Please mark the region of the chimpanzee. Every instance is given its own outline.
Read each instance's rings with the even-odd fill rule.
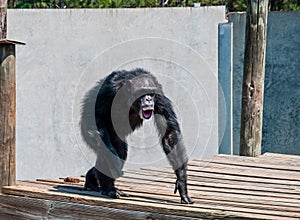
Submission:
[[[181,203],[186,203],[190,204],[194,202],[192,198],[188,196],[187,185],[187,165],[188,159],[182,137],[178,121],[170,100],[164,95],[161,85],[151,73],[141,68],[130,70],[119,70],[113,72],[102,81],[96,98],[94,116],[98,135],[92,134],[90,136],[99,136],[101,141],[96,142],[97,154],[97,160],[96,165],[87,172],[85,188],[96,191],[113,198],[117,198],[128,195],[117,189],[114,184],[115,179],[123,175],[122,169],[127,156],[128,147],[127,149],[126,137],[143,124],[143,120],[150,119],[153,115],[161,143],[164,151],[177,177],[174,194],[178,189],[181,199]],[[83,111],[82,114],[88,114]],[[82,126],[83,131],[86,128]]]

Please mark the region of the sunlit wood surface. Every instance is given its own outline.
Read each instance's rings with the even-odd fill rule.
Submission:
[[[195,204],[190,205],[180,204],[179,194],[173,195],[175,178],[171,167],[151,167],[134,171],[127,171],[124,176],[117,181],[117,187],[131,196],[127,198],[111,199],[103,196],[99,193],[83,190],[84,177],[73,177],[80,183],[65,182],[64,178],[50,179],[39,179],[35,181],[18,181],[16,186],[4,187],[0,196],[0,219],[39,219],[43,218],[66,219],[187,219],[227,218],[232,219],[252,218],[257,219],[300,219],[300,156],[293,156],[267,153],[257,158],[222,155],[217,156],[210,160],[194,160],[189,162],[188,181],[190,194],[195,200]]]

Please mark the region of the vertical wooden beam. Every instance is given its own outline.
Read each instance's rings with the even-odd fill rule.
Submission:
[[[0,176],[0,186],[15,185],[16,177],[16,161],[15,157],[16,153],[16,138],[15,134],[16,116],[16,91],[15,56],[15,45],[11,43],[1,43],[0,46],[0,112]]]
[[[7,0],[0,0],[0,192],[2,186],[15,185],[16,181],[16,135],[15,131],[16,123],[16,75],[15,62],[16,64],[15,55],[15,44],[25,44],[23,43],[14,41],[10,41],[6,39],[7,35]]]
[[[247,12],[245,46],[244,66],[242,100],[241,126],[240,141],[240,155],[247,156],[256,156],[261,154],[262,125],[263,107],[264,83],[265,62],[266,44],[267,16],[268,4],[268,0],[247,0]]]

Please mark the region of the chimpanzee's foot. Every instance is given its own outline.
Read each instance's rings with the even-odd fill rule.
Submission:
[[[181,203],[184,204],[193,204],[194,202],[194,200],[190,197],[188,196],[187,189],[186,181],[184,181],[176,180],[175,184],[175,188],[174,193],[175,195],[178,189],[181,199]]]
[[[86,182],[84,186],[84,190],[87,191],[93,191],[100,192],[101,190],[101,189],[100,185],[92,184],[91,184],[88,182]]]
[[[194,200],[190,197],[187,195],[183,196],[181,196],[181,203],[184,204],[193,204],[194,202]]]
[[[124,197],[129,197],[129,194],[123,192],[115,188],[114,189],[108,190],[102,190],[102,195],[106,195],[112,198],[117,198],[115,199],[119,198]]]

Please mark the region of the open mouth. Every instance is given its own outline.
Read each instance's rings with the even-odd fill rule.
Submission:
[[[153,113],[154,109],[152,106],[147,106],[145,107],[144,107],[141,109],[139,114],[141,119],[150,119]]]
[[[150,119],[152,115],[153,110],[151,109],[149,110],[142,110],[142,115],[144,119]]]

